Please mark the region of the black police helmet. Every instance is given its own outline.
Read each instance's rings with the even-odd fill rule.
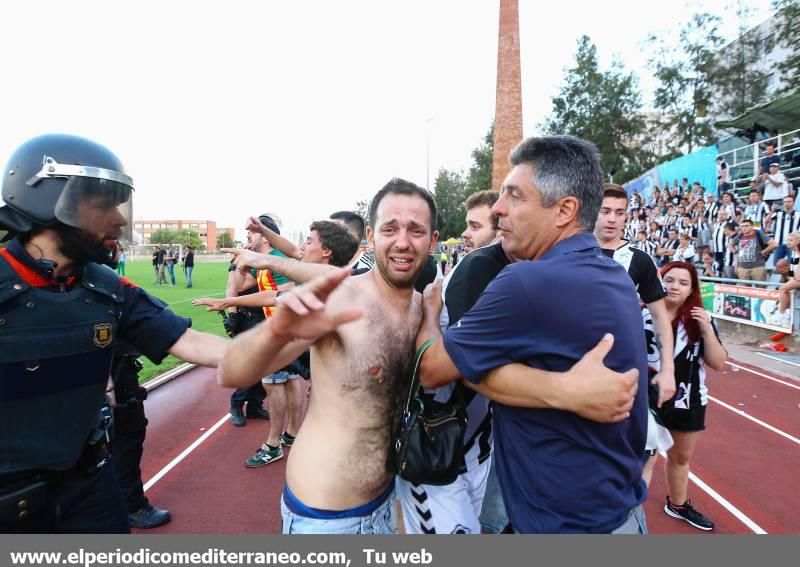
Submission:
[[[132,180],[126,175],[119,159],[108,149],[94,142],[77,136],[62,134],[47,134],[29,140],[15,151],[3,172],[2,195],[6,207],[0,208],[0,225],[9,225],[10,230],[23,231],[25,219],[32,225],[52,226],[61,222],[74,225],[68,217],[75,212],[69,210],[70,202],[65,204],[62,195],[67,187],[73,187],[74,192],[84,194],[112,194],[117,206],[120,202],[129,201],[133,187]],[[61,214],[59,208],[66,209]]]

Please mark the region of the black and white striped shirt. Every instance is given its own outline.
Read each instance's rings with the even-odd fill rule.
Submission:
[[[769,214],[769,208],[766,203],[760,202],[757,204],[750,204],[745,207],[744,214],[744,219],[751,220],[756,228],[762,228],[764,225]]]
[[[779,244],[785,244],[788,236],[791,232],[796,232],[800,230],[800,212],[795,211],[789,212],[782,210],[772,213],[771,222],[771,227],[773,230],[774,240]]]
[[[727,252],[727,248],[728,238],[724,232],[724,223],[718,223],[714,225],[712,233],[712,248],[714,252],[718,253]]]

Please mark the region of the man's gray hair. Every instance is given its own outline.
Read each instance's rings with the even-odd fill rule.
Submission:
[[[568,196],[574,196],[579,203],[578,220],[582,228],[589,232],[593,231],[603,199],[603,180],[599,152],[595,145],[590,142],[571,136],[529,137],[517,145],[508,157],[512,165],[529,164],[533,170],[532,184],[541,192],[542,207],[549,208],[554,206],[558,200]]]

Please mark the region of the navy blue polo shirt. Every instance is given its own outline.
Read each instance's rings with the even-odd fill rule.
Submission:
[[[511,524],[521,533],[608,533],[623,524],[632,508],[646,500],[646,489],[641,477],[647,425],[647,355],[640,309],[634,285],[623,267],[603,254],[592,234],[584,233],[559,241],[538,261],[522,261],[506,267],[489,285],[474,307],[444,333],[444,347],[465,379],[478,384],[490,370],[509,363],[522,362],[536,368],[559,372],[568,370],[608,332],[615,336],[615,345],[603,363],[617,371],[639,369],[639,388],[630,418],[616,424],[602,424],[586,420],[573,413],[547,409],[526,409],[495,403],[495,439],[497,472]]]

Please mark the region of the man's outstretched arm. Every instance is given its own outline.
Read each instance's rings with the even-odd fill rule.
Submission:
[[[233,261],[239,269],[253,268],[258,269],[267,269],[280,274],[297,283],[305,283],[318,276],[330,273],[338,268],[325,264],[308,263],[293,259],[267,254],[262,254],[248,250],[229,248],[221,248],[221,252],[233,254],[235,257]]]
[[[246,230],[256,231],[262,234],[270,244],[271,247],[278,250],[290,258],[299,260],[302,259],[302,252],[299,247],[284,237],[262,224],[258,218],[250,216],[248,220],[248,224]]]

